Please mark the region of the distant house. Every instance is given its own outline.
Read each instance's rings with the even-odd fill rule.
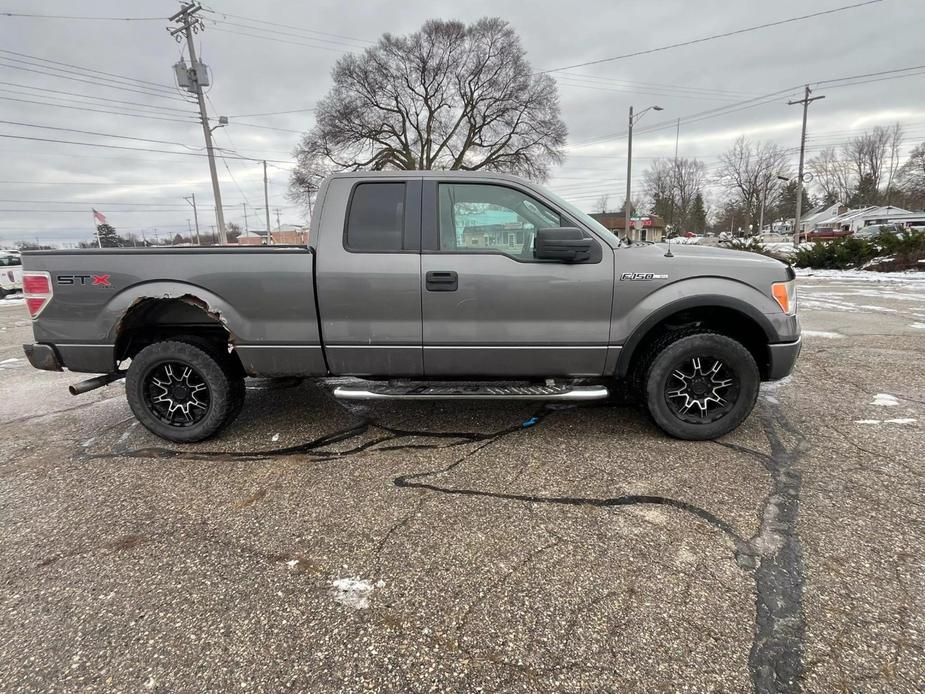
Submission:
[[[665,232],[665,222],[659,215],[641,215],[637,217],[631,217],[630,240],[635,241],[643,241],[656,242],[664,240]],[[615,213],[594,213],[589,215],[620,238],[626,237],[625,222],[625,215],[621,212]]]
[[[491,208],[458,213],[455,218],[457,234],[457,244],[464,248],[507,248],[517,252],[522,249],[526,239],[533,230],[533,225],[525,225],[522,219],[512,210]]]
[[[862,208],[847,210],[837,214],[815,220],[811,229],[833,229],[842,231],[855,232],[867,226],[892,223],[900,219],[909,220],[917,216],[907,210],[893,206],[870,206]]]
[[[293,225],[282,225],[280,229],[267,232],[267,230],[249,230],[241,234],[236,242],[240,245],[308,245],[309,239],[309,233],[307,229]]]
[[[818,221],[830,218],[848,210],[847,206],[840,203],[835,203],[830,205],[821,205],[811,209],[801,215],[800,232],[804,233],[816,228],[815,225]]]

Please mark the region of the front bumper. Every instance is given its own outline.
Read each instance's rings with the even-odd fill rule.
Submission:
[[[800,337],[794,342],[769,344],[769,372],[766,380],[772,381],[781,379],[791,374],[802,347],[802,338]]]
[[[33,367],[40,370],[59,371],[63,370],[61,362],[57,353],[53,346],[41,344],[26,344],[22,347],[28,360]]]

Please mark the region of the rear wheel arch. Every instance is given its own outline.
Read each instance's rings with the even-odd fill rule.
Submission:
[[[221,312],[213,308],[207,301],[192,293],[183,293],[176,296],[141,296],[134,299],[121,315],[114,329],[114,356],[116,363],[132,358],[149,345],[162,341],[186,338],[201,345],[208,345],[215,354],[222,355],[233,372],[243,375],[244,371],[239,357],[232,349],[235,338]]]

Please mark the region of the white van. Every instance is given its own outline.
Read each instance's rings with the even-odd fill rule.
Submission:
[[[3,298],[10,294],[22,291],[22,264],[21,259],[18,253],[7,251],[0,251],[0,298]]]

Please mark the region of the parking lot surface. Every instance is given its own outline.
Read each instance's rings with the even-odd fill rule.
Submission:
[[[0,301],[0,691],[278,690],[325,691],[922,691],[925,687],[925,484],[925,368],[925,281],[880,282],[806,278],[799,280],[805,347],[792,378],[765,386],[755,412],[736,432],[714,443],[667,439],[637,408],[613,405],[550,407],[532,403],[383,403],[343,406],[322,383],[254,380],[241,418],[218,438],[192,446],[169,445],[134,423],[120,383],[74,398],[65,389],[83,376],[33,371],[19,347],[32,337],[22,300]]]

